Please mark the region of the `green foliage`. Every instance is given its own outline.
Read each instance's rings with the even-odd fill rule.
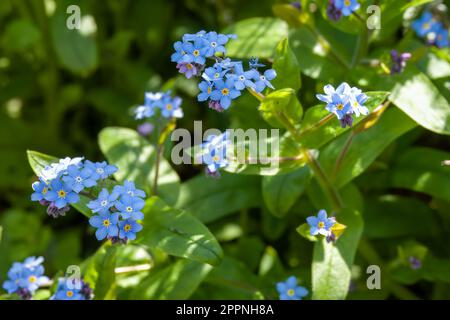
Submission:
[[[337,216],[340,222],[347,225],[347,229],[342,236],[338,240],[336,244],[328,243],[323,239],[314,245],[314,250],[312,266],[312,279],[313,299],[345,299],[349,289],[351,274],[351,270],[357,247],[363,228],[363,222],[359,212],[347,209],[339,213]]]
[[[154,197],[149,199],[144,210],[145,217],[143,221],[144,231],[139,234],[138,243],[151,247],[155,247],[171,255],[187,258],[214,265],[219,263],[223,255],[222,249],[214,237],[204,225],[194,217],[188,213],[169,207],[160,199]]]
[[[301,0],[301,11],[287,1],[257,0],[189,1],[182,3],[161,0],[143,1],[75,1],[81,10],[81,29],[67,29],[69,0],[52,1],[0,0],[0,51],[0,147],[2,151],[0,170],[0,288],[12,263],[30,256],[45,256],[46,275],[59,278],[69,265],[81,265],[84,279],[94,289],[95,299],[278,299],[276,284],[293,275],[311,292],[305,299],[450,299],[450,249],[447,244],[450,227],[450,154],[448,150],[450,129],[449,50],[428,45],[410,29],[411,23],[433,0],[377,1],[381,9],[381,29],[367,30],[366,23],[372,14],[365,9],[374,1],[360,0],[361,9],[335,23],[326,16],[328,0]],[[65,217],[50,220],[43,206],[30,202],[31,184],[45,166],[67,156],[82,156],[93,161],[107,161],[120,169],[93,192],[130,180],[147,193],[142,232],[126,245],[98,244],[87,221],[92,214],[86,205],[91,199],[84,195]],[[197,80],[183,78],[170,60],[174,43],[184,34],[205,29],[239,36],[226,44],[227,57],[242,60],[245,69],[253,56],[278,74],[271,82],[276,90],[244,91],[225,113],[217,113],[197,101]],[[245,151],[231,160],[218,179],[205,176],[201,165],[174,165],[170,160],[173,145],[169,137],[176,123],[168,124],[162,138],[157,135],[167,123],[150,120],[156,129],[148,139],[139,135],[130,109],[142,104],[144,91],[171,90],[183,99],[184,118],[177,120],[176,127],[194,131],[193,121],[202,120],[202,128],[238,128],[247,137],[233,149]],[[328,83],[337,87],[344,81],[368,94],[368,116],[355,117],[353,126],[344,128],[316,97]],[[310,227],[305,220],[323,208],[347,228],[335,243],[310,235]],[[403,73],[390,75],[390,50],[413,53]],[[366,289],[366,267],[377,264],[382,270],[382,290]],[[40,289],[34,299],[48,299],[55,291],[56,281],[52,287]],[[272,129],[265,138],[251,136],[247,129]],[[267,155],[255,154],[251,144],[267,145]],[[157,183],[154,187],[159,139],[161,153]],[[0,300],[18,299],[1,291]],[[196,148],[189,149],[190,156],[197,157]],[[279,153],[271,151],[279,142]]]
[[[115,164],[119,169],[115,174],[115,178],[121,182],[125,180],[134,181],[137,186],[149,192],[149,187],[154,178],[155,172],[155,163],[156,155],[155,148],[135,131],[127,128],[122,128],[110,127],[102,130],[99,134],[99,145],[109,162]],[[171,204],[175,203],[178,197],[179,189],[180,188],[178,175],[171,167],[165,159],[161,159],[160,166],[159,181],[158,189],[162,198]]]

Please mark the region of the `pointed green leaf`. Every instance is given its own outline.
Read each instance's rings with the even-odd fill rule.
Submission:
[[[215,238],[207,228],[197,218],[186,212],[170,207],[157,197],[148,198],[146,205],[143,210],[145,217],[143,221],[143,225],[144,229],[138,235],[137,242],[148,246],[158,248],[171,255],[199,261],[213,265],[219,264],[223,254],[221,247]]]
[[[327,242],[325,238],[315,243],[314,248],[312,268],[312,298],[319,300],[344,300],[348,292],[351,278],[351,270],[359,240],[363,229],[363,223],[359,212],[346,209],[336,215],[337,220],[348,227],[335,244]]]

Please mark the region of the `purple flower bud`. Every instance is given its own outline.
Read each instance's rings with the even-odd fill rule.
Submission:
[[[327,15],[329,19],[336,22],[340,19],[342,15],[342,11],[337,8],[334,0],[329,0],[329,3],[327,9]]]
[[[326,237],[326,241],[329,243],[331,242],[335,243],[336,241],[336,235],[331,231],[329,235]]]
[[[50,202],[44,199],[41,199],[39,202],[40,204],[44,206],[48,206],[50,203]]]
[[[299,1],[295,1],[297,2],[292,2],[291,5],[292,6],[297,9],[300,10],[301,10],[301,2]]]
[[[137,127],[137,130],[140,135],[144,137],[149,137],[153,131],[154,129],[154,128],[153,124],[147,122],[142,124]]]
[[[219,112],[223,112],[225,110],[221,105],[219,101],[214,101],[210,100],[208,104],[209,108],[210,108]]]
[[[206,166],[205,171],[206,176],[211,178],[216,179],[220,178],[220,173],[221,172],[217,171],[214,172],[210,171]]]
[[[93,297],[93,291],[89,284],[83,281],[82,282],[82,287],[80,291],[80,293],[84,296],[86,300],[91,300]]]
[[[116,244],[117,243],[122,244],[126,244],[128,239],[125,237],[122,239],[118,237],[107,237],[107,239],[111,241],[112,244]]]
[[[341,119],[339,119],[341,127],[344,128],[347,126],[352,127],[353,121],[353,119],[352,114],[347,114]]]
[[[399,54],[397,50],[392,50],[390,54],[391,54],[391,58],[392,62],[391,63],[391,75],[396,74],[403,72],[403,71],[406,66],[406,61],[410,59],[412,57],[411,53],[406,52],[404,53]]]
[[[31,300],[32,296],[31,292],[28,290],[24,288],[20,288],[16,293],[22,298],[20,299],[27,300]]]
[[[68,205],[60,209],[57,208],[54,202],[50,203],[47,209],[47,213],[48,215],[54,217],[52,218],[57,218],[60,216],[65,216],[66,212],[67,212],[70,210],[70,206]]]
[[[409,258],[409,262],[411,267],[413,270],[417,270],[421,268],[422,266],[422,262],[417,258],[413,256],[410,256]]]
[[[189,79],[193,76],[199,75],[203,66],[193,63],[189,63],[181,62],[183,63],[178,63],[176,67],[179,71],[180,73],[185,74],[186,78]]]

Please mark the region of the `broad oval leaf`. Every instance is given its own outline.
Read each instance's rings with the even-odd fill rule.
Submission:
[[[155,171],[155,165],[156,154],[155,149],[148,141],[143,138],[134,130],[126,128],[116,127],[106,127],[99,134],[98,140],[100,148],[108,160],[120,169],[114,175],[119,182],[126,180],[134,181],[137,186],[143,189],[148,193],[153,182]],[[174,204],[178,197],[180,185],[178,175],[168,162],[161,156],[160,163],[158,183],[158,191],[163,199],[170,204]]]
[[[277,46],[272,67],[277,73],[277,77],[271,81],[272,85],[277,89],[288,88],[292,88],[296,90],[300,89],[301,85],[301,81],[300,68],[296,57],[289,45],[288,39],[286,38],[280,42]]]
[[[96,41],[91,35],[82,34],[79,28],[69,29],[67,26],[69,19],[74,19],[74,16],[70,17],[66,12],[67,8],[74,3],[68,0],[64,0],[62,1],[58,1],[56,10],[51,20],[51,30],[54,49],[61,64],[69,70],[75,73],[85,75],[96,69],[98,64],[98,53]]]
[[[143,225],[144,229],[140,232],[136,241],[141,244],[160,249],[168,254],[195,260],[213,265],[217,265],[222,260],[223,252],[218,242],[205,225],[204,225],[196,218],[190,214],[181,210],[170,207],[160,199],[156,197],[151,197],[147,202],[143,210],[144,216]]]
[[[209,223],[231,214],[240,210],[259,206],[261,197],[260,188],[260,178],[256,176],[247,176],[223,173],[219,179],[212,179],[203,175],[200,175],[185,182],[181,185],[180,197],[175,207],[188,211],[204,223]]]
[[[268,18],[252,18],[243,20],[238,22],[233,25],[226,28],[222,33],[229,34],[236,34],[238,39],[231,39],[227,44],[227,56],[238,58],[246,58],[257,57],[263,59],[271,58],[275,52],[277,44],[288,35],[288,28],[287,23],[280,19],[267,17]]]
[[[442,164],[444,160],[450,160],[450,153],[430,148],[416,147],[408,150],[399,157],[394,166],[390,174],[392,186],[399,188],[404,188],[425,193],[437,198],[450,201],[450,167]]]
[[[108,242],[98,249],[96,253],[85,261],[82,269],[85,281],[89,284],[94,291],[94,300],[108,300],[115,299],[116,293],[115,291],[116,287],[116,278],[115,274],[117,246],[112,245]]]
[[[338,221],[346,225],[347,229],[335,244],[327,242],[325,238],[315,243],[314,248],[312,268],[312,299],[323,300],[344,300],[348,292],[351,278],[351,270],[359,240],[363,230],[363,222],[359,212],[348,209],[344,209],[337,216]]]
[[[177,300],[188,299],[201,283],[212,269],[210,265],[191,260],[181,259],[174,263],[156,271],[152,272],[134,288],[130,295],[130,299],[141,300]]]
[[[274,127],[281,128],[285,128],[285,121],[289,122],[292,126],[299,122],[303,114],[303,109],[296,96],[295,90],[291,88],[285,88],[269,93],[261,103],[259,110],[266,121]]]
[[[297,170],[284,174],[263,177],[262,182],[262,194],[265,203],[272,214],[278,217],[283,217],[289,210],[304,191],[310,180],[311,176],[311,170],[306,166]]]
[[[349,142],[349,136],[354,132],[347,132],[322,149],[320,155],[319,160],[326,174],[333,179],[337,187],[342,187],[367,169],[371,163],[375,160],[388,145],[400,136],[414,128],[416,124],[397,108],[388,108],[384,113],[376,124],[367,130],[357,134],[353,138],[347,152],[340,163],[339,168],[335,168],[337,161],[344,147]]]
[[[390,100],[417,123],[423,127],[436,133],[450,135],[450,104],[426,75],[416,69],[412,65],[401,74],[388,78],[379,79],[382,86],[391,91]]]

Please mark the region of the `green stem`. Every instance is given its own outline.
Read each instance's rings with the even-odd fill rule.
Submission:
[[[349,149],[355,135],[354,131],[352,131],[349,136],[337,159],[331,176],[331,180],[333,181],[336,179],[337,173],[338,172],[340,168],[344,158],[348,152]]]
[[[262,102],[265,98],[266,97],[262,94],[257,92],[253,89],[249,88],[247,88],[248,92],[249,92],[260,102]]]
[[[159,171],[161,156],[163,149],[163,145],[158,145],[157,148],[157,150],[155,162],[155,173],[153,182],[152,193],[153,195],[157,195],[158,181],[159,175]]]
[[[335,187],[331,184],[316,158],[305,148],[301,147],[301,135],[289,120],[283,113],[278,113],[277,115],[280,120],[285,126],[287,130],[288,130],[299,145],[301,154],[302,154],[307,162],[309,167],[313,171],[316,178],[324,191],[327,195],[331,202],[334,210],[338,212],[343,206],[341,198],[338,192]]]

